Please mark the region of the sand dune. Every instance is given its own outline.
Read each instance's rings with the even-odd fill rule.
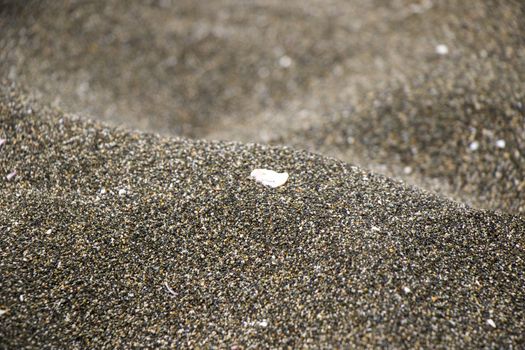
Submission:
[[[525,232],[524,207],[525,98],[525,9],[521,2],[399,1],[352,1],[271,1],[27,2],[0,2],[0,282],[0,348],[247,348],[481,348],[519,348],[525,343]],[[258,167],[290,174],[284,186],[269,188],[248,177]]]

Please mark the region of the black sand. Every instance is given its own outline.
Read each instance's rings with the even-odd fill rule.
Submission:
[[[523,3],[481,1],[472,6],[453,1],[415,8],[405,1],[391,5],[356,1],[351,3],[266,3],[243,5],[227,1],[198,6],[186,1],[164,9],[169,2],[133,3],[31,3],[25,7],[10,1],[2,3],[0,114],[0,202],[0,347],[5,348],[302,348],[521,348],[525,346],[525,222],[523,218],[524,90]],[[282,187],[270,190],[247,177],[256,166],[289,172],[291,179]],[[281,146],[177,138],[173,135],[277,143]],[[447,42],[450,54],[436,55],[434,46]],[[300,147],[335,156],[341,160],[302,151]],[[94,116],[121,128],[87,120]],[[128,128],[162,132],[161,136]],[[175,52],[177,59],[161,64]],[[263,32],[265,40],[254,40]]]

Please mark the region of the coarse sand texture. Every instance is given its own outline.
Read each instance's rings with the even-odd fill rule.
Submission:
[[[450,349],[525,349],[525,3],[521,1],[399,0],[181,1],[20,1],[0,0],[0,350],[23,349]]]

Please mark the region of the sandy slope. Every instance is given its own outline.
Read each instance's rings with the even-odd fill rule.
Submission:
[[[332,159],[284,148],[164,138],[113,130],[33,109],[12,104],[17,98],[11,94],[10,105],[1,104],[2,136],[8,140],[2,148],[1,172],[18,171],[14,180],[1,182],[0,239],[2,287],[0,295],[3,322],[0,337],[5,348],[33,347],[106,348],[137,346],[233,346],[256,347],[391,346],[508,347],[524,343],[524,221],[515,217],[477,211]],[[267,188],[247,178],[252,168],[262,166],[290,172],[290,182],[278,189]]]
[[[183,347],[256,348],[305,347],[518,348],[525,343],[525,266],[524,177],[525,127],[524,6],[519,2],[478,1],[473,5],[458,1],[356,1],[338,1],[221,1],[196,4],[192,1],[106,2],[0,2],[0,138],[5,140],[0,153],[0,348],[76,348]],[[289,182],[277,189],[266,188],[247,177],[255,166],[290,172]],[[244,143],[196,140],[192,138],[239,140]],[[448,55],[435,53],[438,44],[447,45]]]

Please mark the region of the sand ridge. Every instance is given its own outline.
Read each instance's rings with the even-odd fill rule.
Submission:
[[[457,1],[352,1],[274,1],[197,3],[192,1],[100,2],[1,2],[0,10],[0,294],[0,348],[126,349],[131,348],[521,348],[525,342],[525,222],[523,218],[524,90],[523,5],[518,1],[479,1],[475,5]],[[250,179],[251,171],[261,168],[289,174],[286,183],[274,189]]]

